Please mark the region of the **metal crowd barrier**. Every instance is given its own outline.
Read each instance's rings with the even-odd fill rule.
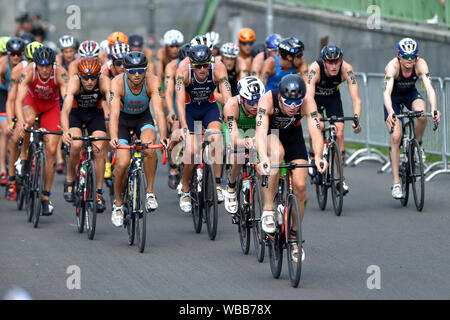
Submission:
[[[379,162],[383,165],[379,172],[390,172],[390,159],[373,147],[376,146],[389,148],[390,136],[384,121],[383,83],[384,79],[384,74],[378,73],[358,73],[356,75],[359,87],[359,91],[362,104],[362,115],[361,119],[362,131],[359,135],[354,133],[351,125],[346,125],[344,133],[346,142],[364,143],[365,147],[355,151],[346,159],[345,164],[355,166],[364,161],[375,161]],[[450,77],[444,79],[436,77],[432,79],[432,84],[436,93],[437,101],[437,105],[442,114],[440,124],[437,130],[433,131],[432,119],[428,118],[427,126],[423,138],[423,145],[426,153],[442,156],[442,161],[425,164],[425,172],[428,176],[425,181],[429,181],[439,174],[444,173],[450,173],[448,158],[450,154]],[[346,83],[342,83],[340,87],[341,97],[345,116],[349,116],[353,114],[353,104]],[[420,79],[415,85],[424,98],[427,104],[427,110],[430,111],[430,107],[428,101],[425,89]],[[307,124],[303,121],[305,129]],[[307,138],[307,131],[304,132]]]

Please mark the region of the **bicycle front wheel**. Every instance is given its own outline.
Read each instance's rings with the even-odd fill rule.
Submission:
[[[94,161],[91,160],[88,164],[86,170],[86,188],[85,201],[84,205],[86,214],[86,228],[89,240],[93,240],[95,235],[96,227],[97,205],[97,194],[96,173],[95,168]]]
[[[44,188],[45,182],[45,163],[39,154],[35,158],[34,163],[35,163],[33,183],[34,187],[33,188],[33,217],[32,219],[33,227],[36,228],[38,227],[40,215],[42,207],[42,193]]]
[[[300,281],[302,266],[302,233],[301,228],[300,213],[297,199],[295,195],[290,195],[288,200],[287,223],[287,231],[288,235],[287,246],[287,259],[291,283],[294,288],[298,287]],[[291,240],[291,233],[295,235],[295,239],[293,236]],[[294,252],[295,248],[297,249],[297,253]],[[294,223],[294,216],[296,221]]]
[[[404,206],[405,207],[407,205],[409,197],[409,185],[410,181],[409,174],[409,167],[408,163],[402,163],[400,166],[399,170],[399,174],[401,179],[401,184],[403,196],[400,200],[403,207]]]
[[[280,235],[279,230],[278,228],[277,231],[268,239],[269,243],[269,252],[270,266],[272,274],[274,278],[278,279],[281,273],[283,253],[283,240],[281,240],[282,235]]]
[[[198,181],[197,171],[198,165],[195,165],[192,173],[190,183],[191,214],[193,219],[194,229],[196,233],[200,233],[202,229],[203,217],[203,197],[202,193],[203,191],[198,191],[199,183],[201,187],[201,182]]]
[[[203,188],[205,211],[206,216],[205,217],[208,233],[210,240],[214,240],[216,236],[217,231],[218,215],[218,206],[216,185],[215,178],[215,174],[214,170],[213,165],[209,165],[205,163],[204,166],[204,172],[203,176],[204,180],[204,188]]]
[[[413,193],[414,198],[417,211],[422,211],[424,204],[424,196],[425,188],[424,173],[422,153],[421,149],[417,140],[412,140],[410,146],[410,158],[409,156],[410,164],[410,179],[412,187]]]
[[[133,211],[135,212],[136,236],[139,252],[143,253],[145,248],[146,242],[146,218],[147,214],[146,205],[146,177],[143,171],[139,170],[136,176],[135,191],[135,206]]]
[[[342,211],[343,203],[343,171],[341,158],[340,151],[338,146],[335,142],[330,145],[329,151],[331,156],[329,165],[331,169],[330,174],[331,191],[333,205],[336,216],[340,216]]]
[[[265,234],[261,226],[261,217],[263,210],[263,204],[261,195],[260,184],[259,179],[255,176],[252,182],[252,198],[251,215],[252,219],[253,241],[258,262],[263,262],[265,255],[265,244],[264,240],[265,238]]]
[[[238,179],[239,181],[237,192],[238,198],[238,203],[239,221],[238,228],[239,236],[241,247],[243,254],[248,254],[250,246],[250,230],[249,217],[250,213],[248,200],[250,191],[248,189],[244,191],[243,188],[243,183],[249,184],[249,181],[244,181],[241,174]]]
[[[317,175],[315,178],[316,194],[319,207],[321,211],[324,211],[326,207],[327,203],[328,188],[327,183],[329,169],[323,174],[317,173]]]
[[[123,197],[124,219],[124,226],[126,227],[128,236],[128,243],[131,247],[134,244],[136,227],[135,222],[135,217],[132,211],[132,204],[130,198],[129,200],[130,194],[129,196],[128,191],[129,189],[128,184],[132,182],[128,181],[127,182],[125,192]]]

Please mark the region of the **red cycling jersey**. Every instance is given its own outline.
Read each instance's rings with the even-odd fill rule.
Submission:
[[[36,70],[36,66],[34,63],[34,69],[33,82],[29,85],[28,91],[31,96],[36,99],[45,100],[59,100],[60,96],[60,91],[59,87],[56,82],[56,74],[55,76],[56,68],[56,64],[54,64],[52,73],[48,80],[44,82],[40,78],[38,71]]]

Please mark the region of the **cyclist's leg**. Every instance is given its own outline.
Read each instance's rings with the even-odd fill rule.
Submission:
[[[156,149],[150,149],[145,151],[144,165],[144,169],[147,181],[147,186],[146,193],[154,193],[154,184],[156,172],[157,162],[158,159]],[[143,143],[151,143],[155,144],[156,138],[156,131],[154,126],[148,124],[141,128],[141,132],[140,137]]]
[[[96,141],[93,143],[94,159],[96,171],[96,176],[97,190],[102,190],[103,188],[105,165],[105,155],[107,152],[106,144],[105,141]],[[89,111],[89,120],[87,126],[88,134],[94,137],[105,137],[107,136],[103,109],[95,109]]]
[[[7,176],[6,175],[6,160],[8,144],[9,136],[8,123],[6,118],[4,117],[0,117],[0,128],[1,132],[0,143],[0,174]],[[0,176],[0,180],[2,179]]]
[[[189,193],[190,191],[189,185],[192,172],[194,165],[194,157],[195,151],[197,147],[196,143],[197,137],[194,133],[194,122],[197,115],[194,109],[186,106],[186,120],[190,134],[187,134],[185,144],[185,150],[183,150],[183,154],[182,161],[184,164],[181,183],[182,183],[181,191],[184,193]],[[190,196],[185,196],[181,200],[185,202],[190,202]],[[181,201],[180,204],[181,207]]]
[[[75,178],[74,176],[75,174],[75,169],[77,164],[78,164],[82,147],[82,141],[74,140],[73,140],[71,145],[70,148],[70,153],[67,166],[67,170],[66,181],[69,182],[73,182]],[[69,130],[70,133],[72,137],[80,137],[82,134],[81,128],[81,124],[80,123],[80,127],[71,126]],[[71,189],[67,190],[70,192],[72,187],[68,187]]]
[[[38,113],[37,107],[35,107],[31,105],[24,104],[24,119],[25,125],[29,128],[33,127],[34,124]],[[22,160],[26,160],[28,157],[27,153],[30,140],[30,134],[25,132],[24,134],[20,157]],[[27,101],[26,99],[25,104]]]
[[[121,206],[123,203],[122,193],[125,185],[127,176],[126,177],[127,172],[130,162],[130,151],[125,149],[116,149],[116,160],[114,168],[114,182],[115,202],[116,206]],[[120,144],[122,145],[123,140]]]
[[[409,102],[408,106],[411,106],[412,111],[420,111],[424,113],[426,112],[426,103],[422,96],[416,91],[418,90],[414,90],[410,95],[410,101],[412,102]],[[415,132],[417,140],[420,143],[422,140],[424,132],[426,128],[427,122],[427,117],[420,117],[416,119],[415,126]]]
[[[390,155],[391,165],[393,177],[393,184],[399,184],[400,182],[399,172],[400,156],[400,147],[402,131],[401,127],[402,123],[398,118],[395,122],[394,130],[390,136]],[[396,102],[392,101],[392,106],[396,114],[399,114],[400,112],[399,106]],[[384,107],[385,118],[385,122],[388,116],[386,108]],[[389,126],[387,124],[387,130],[389,130]]]

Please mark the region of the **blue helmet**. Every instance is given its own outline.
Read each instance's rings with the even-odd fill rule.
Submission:
[[[276,34],[271,34],[266,38],[265,43],[266,48],[271,49],[277,49],[280,42],[282,38],[281,39],[281,35],[274,33]]]
[[[397,47],[398,54],[401,56],[408,55],[417,55],[419,51],[419,47],[416,41],[410,38],[403,38],[398,42]]]

